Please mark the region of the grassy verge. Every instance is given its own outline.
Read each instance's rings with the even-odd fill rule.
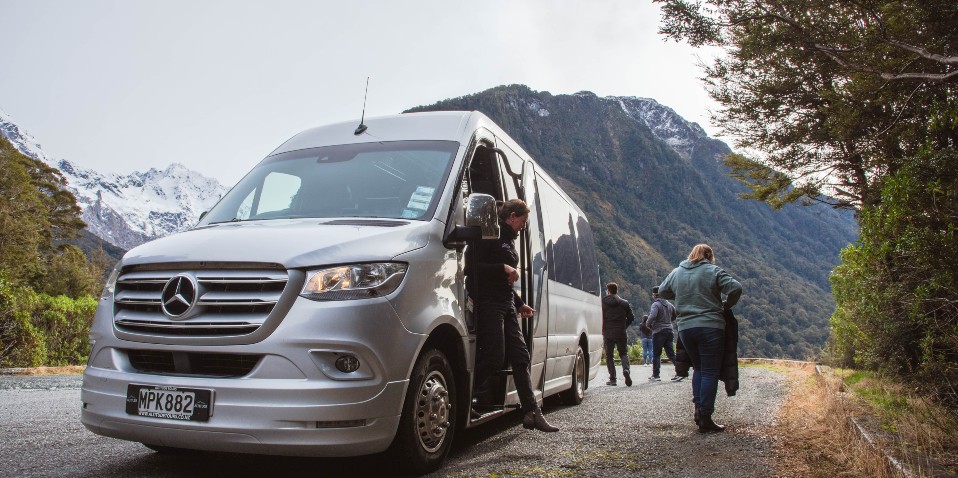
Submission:
[[[774,365],[775,369],[787,375],[790,388],[777,420],[775,435],[778,468],[776,476],[803,477],[886,477],[901,476],[894,466],[889,466],[888,456],[892,456],[916,476],[932,476],[943,470],[954,473],[958,465],[954,457],[958,456],[958,428],[954,417],[949,412],[893,382],[873,374],[843,370],[816,376],[814,366],[786,366]],[[855,422],[868,432],[869,439],[864,437]]]

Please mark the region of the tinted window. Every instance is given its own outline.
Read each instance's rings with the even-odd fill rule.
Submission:
[[[600,286],[600,281],[598,272],[598,268],[594,253],[595,249],[593,235],[589,224],[584,217],[579,216],[576,225],[578,241],[578,247],[580,266],[583,285],[583,290],[599,296]]]
[[[574,221],[570,206],[548,183],[540,178],[537,182],[539,186],[540,197],[546,218],[546,244],[547,252],[553,261],[548,278],[582,290],[582,280],[579,269],[578,248],[575,232]]]

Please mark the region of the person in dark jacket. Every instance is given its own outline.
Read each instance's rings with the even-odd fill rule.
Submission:
[[[702,433],[723,431],[725,427],[714,423],[712,418],[724,353],[726,321],[724,311],[729,310],[737,303],[742,293],[742,285],[725,271],[714,264],[715,258],[713,251],[707,244],[699,244],[694,247],[686,260],[671,272],[659,287],[659,295],[674,300],[677,312],[677,324],[680,338],[694,368],[692,379],[693,401],[695,405],[695,421]]]
[[[474,246],[467,247],[465,254],[465,269],[467,289],[475,304],[477,320],[477,339],[478,359],[475,367],[474,390],[480,390],[487,379],[508,361],[512,367],[512,374],[523,412],[523,427],[536,430],[554,432],[559,430],[547,422],[538,406],[532,387],[530,367],[530,354],[522,334],[518,317],[531,317],[536,310],[525,304],[515,291],[512,284],[520,278],[517,269],[519,258],[514,242],[520,231],[525,228],[530,210],[525,201],[514,199],[503,203],[499,209],[500,238],[492,240],[481,240]]]
[[[606,385],[617,386],[616,370],[614,360],[613,348],[617,348],[621,360],[622,372],[626,386],[632,386],[628,354],[626,329],[634,322],[635,318],[630,303],[618,295],[618,286],[615,282],[611,282],[606,285],[606,295],[602,300],[604,349],[610,378]]]

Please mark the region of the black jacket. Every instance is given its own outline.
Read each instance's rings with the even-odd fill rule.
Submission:
[[[629,302],[616,295],[607,295],[602,299],[603,325],[603,337],[616,338],[627,337],[626,328],[634,322],[635,318]]]
[[[725,384],[725,389],[728,396],[734,396],[739,388],[739,376],[737,358],[738,326],[737,320],[731,310],[724,310],[725,326],[725,339],[723,359],[719,377]]]
[[[513,301],[517,308],[524,304],[514,291],[513,284],[509,282],[508,277],[505,273],[503,265],[506,264],[514,268],[518,266],[519,256],[514,242],[518,234],[509,225],[500,221],[500,238],[492,240],[482,240],[469,245],[465,251],[465,274],[468,293],[476,302],[486,302]]]

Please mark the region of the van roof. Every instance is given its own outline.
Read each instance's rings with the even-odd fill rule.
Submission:
[[[343,122],[308,129],[292,137],[277,148],[270,155],[291,151],[322,146],[359,143],[374,141],[430,140],[445,140],[463,143],[468,142],[476,127],[483,126],[492,129],[499,130],[490,119],[480,112],[455,111],[408,113],[396,115],[366,118],[363,122],[368,128],[358,136],[355,132],[360,124],[359,120]]]

